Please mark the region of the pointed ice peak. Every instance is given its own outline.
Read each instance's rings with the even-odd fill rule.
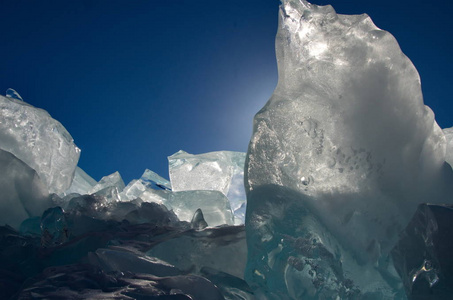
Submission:
[[[12,88],[8,88],[6,91],[6,97],[8,98],[12,98],[23,101],[23,100],[19,93],[13,89]]]
[[[192,218],[191,223],[191,228],[195,229],[196,230],[202,230],[209,226],[208,225],[204,218],[202,211],[199,207],[195,212]]]
[[[145,183],[151,187],[151,188],[156,189],[171,190],[171,186],[170,181],[162,177],[156,173],[148,169],[146,169],[140,179]]]

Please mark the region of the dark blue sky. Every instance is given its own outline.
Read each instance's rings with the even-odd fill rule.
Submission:
[[[146,167],[168,178],[166,157],[181,149],[194,153],[222,150],[246,151],[251,132],[253,115],[267,102],[277,82],[274,42],[277,25],[278,0],[238,0],[111,1],[42,1],[0,0],[0,94],[10,87],[16,89],[28,103],[46,110],[66,127],[82,151],[79,165],[96,180],[117,170],[122,174],[126,182],[133,178],[138,178]],[[450,99],[453,63],[451,53],[453,38],[451,33],[453,4],[449,1],[436,2],[416,1],[372,1],[316,0],[315,4],[332,4],[338,13],[368,13],[378,27],[390,31],[398,40],[402,49],[419,70],[426,104],[432,108],[441,127],[453,127],[453,105]]]

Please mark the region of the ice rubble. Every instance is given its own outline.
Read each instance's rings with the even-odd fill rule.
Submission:
[[[445,164],[445,137],[435,121],[433,112],[423,104],[419,75],[410,61],[402,52],[391,34],[376,27],[367,15],[338,15],[331,6],[315,6],[303,0],[283,0],[280,9],[276,48],[279,76],[279,82],[271,98],[254,118],[254,129],[247,156],[245,172],[247,196],[247,217],[246,222],[249,256],[245,278],[261,293],[273,299],[347,299],[356,297],[389,298],[403,294],[401,282],[393,267],[389,253],[419,204],[427,201],[434,203],[452,202],[453,178],[451,168]]]
[[[0,297],[19,299],[71,298],[76,299],[140,299],[149,297],[161,299],[399,299],[420,296],[449,297],[452,277],[451,248],[451,206],[421,205],[407,228],[403,230],[420,202],[451,202],[453,175],[449,164],[453,162],[453,129],[440,130],[430,109],[423,105],[418,74],[390,34],[375,27],[369,16],[338,16],[331,6],[320,7],[301,0],[283,0],[280,10],[280,23],[276,41],[279,70],[279,83],[271,99],[255,117],[254,130],[248,153],[221,151],[195,155],[180,151],[169,157],[170,181],[149,170],[126,186],[117,171],[97,182],[76,165],[80,152],[63,126],[44,111],[26,104],[15,90],[9,89],[6,98],[0,96],[0,166],[2,170],[0,185],[0,221],[9,225],[0,226]],[[247,223],[243,226],[245,216],[244,163],[246,159]]]

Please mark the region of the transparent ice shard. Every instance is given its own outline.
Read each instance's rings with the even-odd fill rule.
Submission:
[[[20,96],[18,92],[11,88],[9,88],[6,90],[6,94],[5,94],[7,98],[12,98],[23,101],[22,97]]]
[[[419,75],[411,62],[401,51],[397,42],[391,34],[376,27],[366,14],[349,16],[337,14],[331,6],[317,6],[304,1],[283,0],[280,9],[276,48],[279,76],[279,82],[270,100],[256,115],[245,168],[245,180],[247,195],[247,228],[250,260],[246,272],[250,285],[258,286],[269,293],[296,298],[318,299],[320,294],[330,290],[329,298],[340,297],[350,286],[360,291],[359,297],[372,294],[377,298],[394,293],[400,293],[389,254],[418,205],[427,200],[436,203],[451,202],[453,172],[445,167],[445,136],[435,121],[433,112],[423,104]],[[296,240],[306,234],[313,236],[329,236],[335,246],[329,252],[342,262],[352,284],[336,285],[338,277],[334,267],[326,267],[323,282],[309,276],[305,262],[308,257],[306,253],[299,253],[289,260],[288,253],[296,250],[293,243],[280,243],[283,236],[290,236]],[[299,214],[307,209],[320,226],[308,226]],[[286,273],[281,270],[284,261],[294,267],[292,272]],[[363,281],[364,274],[373,274],[372,286]],[[321,245],[326,248],[327,239],[321,239]]]
[[[171,190],[171,186],[169,181],[163,178],[154,172],[148,169],[146,169],[140,179],[135,179],[130,182],[122,191],[120,196],[122,201],[126,201],[131,200],[138,198],[145,192],[149,190],[158,190],[169,191]],[[152,193],[152,191],[149,192]]]
[[[41,216],[46,209],[52,205],[47,189],[36,172],[25,163],[12,154],[6,151],[0,149],[0,168],[1,172],[0,177],[0,225],[8,225],[18,229],[22,221],[30,217]]]
[[[148,187],[159,190],[160,189],[167,190],[171,190],[171,186],[170,181],[162,177],[156,173],[148,169],[147,168],[141,177],[140,180]]]
[[[125,186],[124,182],[118,171],[117,171],[107,176],[104,176],[99,182],[90,189],[89,194],[92,194],[97,193],[103,190],[108,188],[112,188],[115,189],[116,193],[118,194],[124,190]]]
[[[0,148],[11,153],[35,170],[43,182],[51,193],[62,193],[70,186],[80,154],[80,149],[76,147],[71,136],[61,124],[55,120],[44,110],[37,108],[17,99],[0,96]]]
[[[94,189],[93,188],[97,183],[95,180],[80,168],[76,167],[73,180],[70,187],[65,191],[63,195],[68,195],[72,193],[76,193],[81,195],[88,194],[90,190]]]

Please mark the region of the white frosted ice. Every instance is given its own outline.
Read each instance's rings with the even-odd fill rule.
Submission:
[[[4,150],[0,150],[0,168],[1,172],[0,189],[0,226],[7,224],[18,229],[21,222],[30,217],[39,216],[49,207],[52,205],[46,188],[35,171],[12,154]]]
[[[46,111],[32,106],[20,100],[0,96],[0,148],[11,153],[35,170],[43,182],[51,193],[62,193],[70,186],[80,154],[80,149],[76,147],[71,136],[61,124],[50,116]]]
[[[246,200],[243,177],[244,173],[245,153],[229,151],[222,151],[212,152],[195,155],[182,150],[168,157],[170,178],[173,191],[207,190],[220,191],[228,198],[235,216],[235,224],[244,224],[244,213],[242,209]]]
[[[289,237],[295,238],[316,235],[313,243],[309,240],[299,240],[303,247],[327,249],[327,240],[336,240],[345,250],[332,248],[330,253],[339,261],[350,255],[362,266],[369,266],[368,274],[377,273],[373,283],[382,283],[381,287],[360,284],[364,270],[343,261],[343,269],[362,295],[379,291],[381,297],[396,287],[390,282],[394,272],[387,259],[390,250],[420,203],[428,201],[435,203],[450,202],[453,184],[451,170],[445,167],[445,136],[435,121],[433,111],[423,104],[419,75],[409,59],[402,53],[395,39],[391,34],[376,27],[366,14],[350,16],[338,15],[331,6],[315,6],[303,0],[283,0],[280,9],[276,48],[279,76],[279,82],[270,100],[255,116],[254,129],[247,156],[245,180],[247,193],[247,226],[249,250],[248,280],[294,298],[339,297],[350,281],[336,285],[318,281],[303,262],[311,255],[299,250]],[[333,262],[324,269],[327,280],[345,280]],[[307,224],[302,215],[306,210],[320,226]],[[263,259],[272,253],[273,258],[278,252],[279,262]],[[329,232],[332,238],[324,239],[320,228]],[[288,257],[289,249],[296,249],[293,256]]]
[[[445,161],[448,163],[453,167],[453,127],[449,128],[443,129],[443,132],[445,136],[446,140],[446,145],[447,143],[446,150],[446,154]]]

